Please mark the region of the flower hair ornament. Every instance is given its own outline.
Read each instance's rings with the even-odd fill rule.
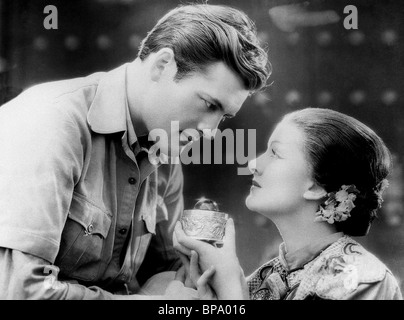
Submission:
[[[385,189],[389,187],[389,181],[386,179],[384,179],[376,186],[375,191],[374,191],[378,199],[378,209],[381,208],[383,201],[384,201],[382,196],[385,190]]]
[[[338,192],[331,192],[327,194],[327,199],[320,205],[319,209],[316,213],[315,221],[325,221],[331,224],[337,222],[344,221],[350,217],[351,210],[355,207],[354,202],[358,194],[360,193],[358,189],[356,189],[355,185],[342,185]]]
[[[319,209],[316,213],[315,221],[325,221],[331,224],[335,222],[345,221],[350,217],[350,213],[353,208],[355,208],[354,202],[360,192],[355,185],[342,185],[338,192],[331,192],[327,194],[327,199],[320,205]],[[380,209],[383,202],[383,193],[389,185],[388,179],[384,179],[372,190],[376,196],[378,204],[377,209]]]

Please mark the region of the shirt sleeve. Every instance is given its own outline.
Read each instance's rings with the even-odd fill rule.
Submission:
[[[83,146],[87,143],[83,137],[80,129],[64,109],[56,102],[52,104],[35,101],[37,95],[30,95],[15,99],[9,104],[1,107],[0,116],[0,246],[32,254],[53,263],[58,251],[61,235],[72,197],[74,186],[78,181],[81,174],[84,155]]]
[[[350,295],[345,299],[350,300],[403,300],[401,292],[397,281],[391,272],[387,270],[384,278],[380,281],[372,283],[360,283],[357,289]]]
[[[45,260],[38,257],[15,250],[4,248],[0,248],[0,286],[2,289],[0,292],[0,299],[5,300],[49,299],[69,299],[73,300],[94,299],[113,299],[114,295],[97,287],[85,287],[81,285],[57,281],[57,274],[58,269]]]
[[[15,250],[0,247],[0,300],[162,300],[168,297],[161,295],[128,295],[114,294],[95,286],[86,287],[77,283],[71,282],[58,281],[58,268],[45,260],[38,257]]]
[[[156,234],[152,237],[150,245],[143,262],[137,273],[137,280],[141,285],[153,275],[165,271],[177,270],[181,265],[180,259],[176,251],[173,246],[172,237],[176,221],[179,219],[182,213],[184,204],[183,197],[183,177],[182,168],[180,164],[177,165],[162,165],[159,169],[159,198],[156,216]]]

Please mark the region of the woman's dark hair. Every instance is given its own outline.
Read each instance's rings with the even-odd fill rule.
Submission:
[[[338,230],[353,236],[361,236],[366,234],[381,204],[380,190],[383,181],[389,174],[392,161],[390,152],[380,137],[372,130],[364,124],[349,116],[330,109],[308,108],[287,114],[284,119],[294,123],[303,130],[305,138],[305,152],[311,165],[314,179],[321,186],[328,192],[338,191],[342,185],[355,185],[360,192],[354,202],[355,208],[350,212],[351,216],[347,220],[335,223]]]
[[[191,73],[197,71],[203,71],[207,65],[217,62],[223,62],[240,76],[246,89],[252,92],[264,87],[271,72],[271,67],[267,57],[267,53],[261,47],[258,40],[254,23],[250,20],[246,14],[239,10],[225,6],[202,4],[180,6],[172,10],[159,20],[143,41],[139,50],[138,56],[142,61],[152,53],[164,48],[171,48],[174,52],[178,70],[175,79],[179,80]]]

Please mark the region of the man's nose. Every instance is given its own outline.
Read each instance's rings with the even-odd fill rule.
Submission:
[[[207,138],[213,139],[216,133],[222,117],[221,115],[214,115],[206,117],[203,120],[198,123],[197,129],[202,132],[204,137]]]

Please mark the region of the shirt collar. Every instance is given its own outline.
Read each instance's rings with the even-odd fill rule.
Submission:
[[[102,134],[108,134],[120,132],[124,132],[123,139],[127,137],[127,143],[131,146],[138,140],[135,131],[133,123],[130,116],[126,90],[126,75],[128,63],[102,75],[99,81],[96,93],[89,110],[87,117],[87,121],[91,129],[95,132]]]
[[[338,232],[325,237],[321,238],[314,242],[304,247],[293,252],[286,252],[286,248],[285,243],[281,243],[279,250],[279,258],[281,263],[285,268],[289,272],[302,268],[305,264],[309,262],[315,258],[325,249],[330,245],[339,239],[343,236],[343,232]]]

